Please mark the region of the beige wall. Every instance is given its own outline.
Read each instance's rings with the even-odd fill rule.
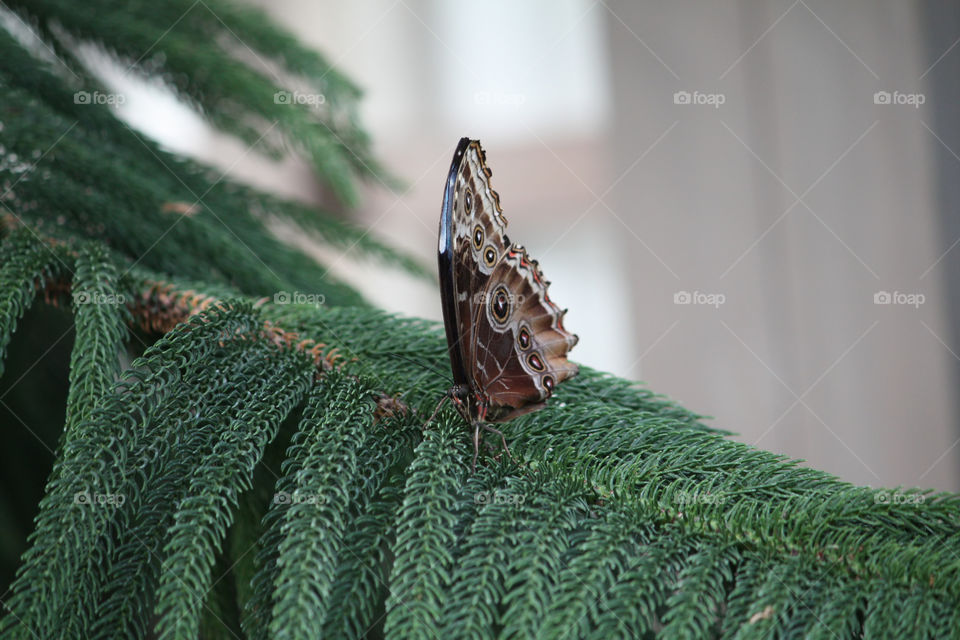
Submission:
[[[625,166],[670,126],[669,136],[615,189],[611,199],[626,225],[657,251],[660,261],[626,234],[638,333],[650,336],[678,323],[645,362],[645,376],[653,387],[717,417],[716,424],[741,433],[742,440],[795,457],[859,483],[958,488],[957,418],[951,394],[956,386],[945,311],[939,257],[932,145],[936,145],[928,107],[873,103],[877,90],[933,97],[921,77],[926,69],[915,4],[863,2],[610,3],[619,19],[608,21],[615,94],[614,165]],[[720,308],[671,304],[671,293],[680,290],[722,293],[727,299]],[[673,93],[682,90],[724,95],[721,107],[673,104]],[[875,292],[923,294],[921,307],[873,304]]]

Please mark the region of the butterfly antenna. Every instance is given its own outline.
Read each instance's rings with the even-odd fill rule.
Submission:
[[[453,380],[449,373],[445,373],[439,369],[423,362],[392,352],[381,352],[375,355],[384,355],[413,364],[436,374],[440,377],[448,379],[452,385]],[[446,393],[440,401],[429,418],[422,427],[423,428],[430,424],[436,416],[443,404],[449,397],[449,393]],[[407,395],[413,389],[408,389],[399,395],[401,399]]]
[[[450,393],[445,393],[431,415],[425,423],[424,422],[423,429],[432,422],[438,413],[440,409],[445,402],[450,399]]]
[[[453,380],[450,374],[430,365],[414,359],[406,357],[396,353],[390,352],[385,352],[376,355],[384,355],[413,364],[437,374],[441,377],[450,380],[452,385]]]

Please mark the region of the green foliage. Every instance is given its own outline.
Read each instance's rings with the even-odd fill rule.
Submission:
[[[945,627],[960,584],[950,546],[956,543],[957,497],[890,493],[856,487],[707,431],[682,410],[647,393],[616,383],[616,393],[604,398],[608,379],[591,373],[564,386],[548,408],[507,425],[513,452],[523,466],[485,456],[476,474],[470,475],[471,439],[451,410],[421,435],[423,417],[446,383],[423,369],[443,367],[445,354],[439,327],[364,308],[320,308],[234,302],[209,308],[160,338],[113,381],[119,329],[131,319],[126,305],[79,303],[83,291],[105,296],[115,286],[117,267],[87,242],[73,253],[41,250],[33,236],[22,228],[4,239],[4,291],[29,291],[63,260],[76,270],[72,300],[78,326],[73,368],[90,372],[72,381],[68,425],[3,622],[3,637],[64,634],[77,637],[145,637],[153,627],[161,637],[194,637],[198,628],[224,630],[243,611],[243,630],[249,637],[363,635],[485,637],[595,637],[662,632],[665,637],[745,637],[800,634],[853,636],[866,629],[885,636],[901,624],[897,603],[905,600],[933,628]],[[266,322],[334,343],[353,361],[316,379],[310,359],[269,339]],[[378,412],[377,398],[398,392],[421,412],[391,416]],[[34,299],[20,292],[17,304],[6,304],[5,327]],[[288,441],[278,466],[262,466],[274,441]],[[257,559],[242,584],[231,567],[252,553]],[[393,357],[393,345],[421,362]],[[249,545],[234,545],[243,523]],[[219,590],[235,599],[212,599],[211,586]],[[265,493],[258,512],[248,498]]]
[[[89,243],[81,246],[78,251],[73,294],[77,348],[73,352],[70,365],[70,379],[65,432],[68,438],[82,421],[90,418],[95,407],[109,392],[115,379],[120,373],[119,357],[126,334],[126,326],[131,320],[118,286],[116,267],[100,244]]]
[[[663,632],[666,637],[709,637],[715,634],[715,626],[721,615],[727,592],[726,585],[733,581],[733,569],[740,556],[736,544],[728,547],[712,546],[698,551],[690,557],[688,563],[678,577],[678,588],[671,596],[667,604],[667,611],[664,617],[665,626]]]
[[[6,5],[18,13],[23,21],[36,26],[53,53],[69,67],[69,73],[82,84],[81,90],[91,93],[100,87],[84,69],[73,46],[74,41],[89,41],[115,54],[127,70],[150,76],[158,76],[220,128],[239,135],[250,144],[269,144],[275,152],[281,151],[284,143],[304,151],[336,194],[350,205],[356,202],[355,175],[386,178],[369,153],[369,141],[357,122],[356,109],[360,91],[317,53],[303,47],[253,9],[218,0],[169,0],[159,3],[148,0],[98,0],[94,5],[63,0],[9,1]],[[302,93],[312,100],[294,101],[292,95]],[[275,127],[281,136],[270,136],[266,132]]]
[[[46,246],[40,241],[35,232],[28,228],[16,230],[0,248],[0,312],[0,376],[4,370],[4,354],[19,320],[32,302],[38,288],[56,279],[65,269],[69,270],[68,262],[71,261],[64,251]]]
[[[359,295],[334,280],[323,267],[298,252],[291,252],[265,229],[269,216],[284,218],[305,227],[320,240],[342,250],[372,256],[423,276],[423,267],[370,238],[368,233],[330,215],[274,198],[227,180],[192,162],[164,153],[158,146],[117,121],[103,104],[77,104],[72,91],[5,32],[0,31],[0,56],[6,61],[0,71],[0,120],[3,124],[0,172],[4,187],[4,211],[13,223],[28,225],[46,237],[65,241],[86,238],[102,244],[123,260],[121,276],[136,266],[189,279],[226,284],[255,297],[293,290],[324,296],[329,304],[360,303]],[[37,162],[42,169],[30,170]]]
[[[455,529],[456,523],[455,511],[458,500],[458,488],[465,473],[465,459],[454,445],[454,430],[448,425],[442,425],[441,430],[427,432],[410,467],[404,493],[404,500],[397,514],[397,531],[393,549],[396,556],[389,582],[390,596],[387,601],[386,634],[393,637],[416,638],[436,637],[439,618],[445,596],[450,588],[450,573],[453,567],[452,550],[456,543]]]
[[[276,436],[280,422],[298,403],[310,385],[312,375],[308,360],[285,352],[273,358],[262,371],[270,374],[251,388],[244,380],[248,395],[233,416],[227,411],[215,431],[216,441],[190,474],[186,495],[177,502],[173,525],[167,533],[156,608],[161,638],[192,637],[198,624],[204,598],[213,580],[211,573],[214,555],[219,548],[232,521],[232,510],[236,507],[239,493],[249,489],[253,470],[268,442]],[[247,379],[256,379],[255,373]]]
[[[138,137],[98,105],[76,105],[71,89],[7,35],[0,35],[0,133],[0,385],[7,440],[53,433],[50,458],[31,459],[34,473],[0,474],[0,536],[17,542],[18,574],[4,577],[0,638],[631,637],[698,638],[809,637],[948,637],[960,627],[960,499],[954,495],[859,487],[733,440],[701,423],[700,417],[645,389],[587,368],[560,388],[547,408],[504,425],[515,462],[489,437],[473,474],[471,433],[451,407],[423,425],[450,382],[442,327],[373,309],[319,265],[268,236],[263,216],[280,215],[311,228],[323,240],[418,271],[413,263],[333,217],[235,185]],[[184,9],[183,28],[157,45],[138,71],[161,74],[223,127],[246,135],[250,112],[268,119],[274,107],[261,104],[270,82],[239,63],[215,36],[225,28],[291,72],[321,82],[337,112],[352,113],[357,95],[350,83],[254,14],[212,2],[127,3],[124,16],[101,0],[99,12],[48,0],[9,4],[34,23],[77,74],[84,73],[62,31],[101,43],[132,60]],[[302,130],[296,116],[277,114],[286,135],[300,135],[320,170],[345,195],[364,168],[342,153],[363,137],[355,121],[330,113],[330,135]],[[57,424],[40,424],[41,411],[20,419],[16,388],[41,375],[28,402],[42,409],[59,400]],[[299,290],[325,295],[326,305],[285,304],[271,294]],[[15,509],[13,495],[43,493],[33,513]],[[194,215],[173,214],[165,203],[202,204]],[[224,64],[222,77],[203,72],[213,60]],[[70,328],[53,332],[41,311]]]

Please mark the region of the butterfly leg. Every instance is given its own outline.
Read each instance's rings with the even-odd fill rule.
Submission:
[[[445,394],[441,399],[437,405],[435,409],[429,418],[424,425],[424,428],[431,423],[434,419],[445,402],[450,398],[450,394]]]
[[[503,449],[507,454],[511,461],[519,465],[519,463],[512,455],[507,444],[504,433],[501,431],[485,423],[481,423],[484,429],[485,430],[496,434],[500,436],[501,441]]]
[[[474,474],[476,470],[476,466],[479,452],[479,441],[480,427],[482,423],[478,422],[473,422],[474,429],[473,438],[474,449],[474,453],[471,471],[472,474]]]

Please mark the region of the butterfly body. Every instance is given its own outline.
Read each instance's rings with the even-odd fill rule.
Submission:
[[[577,374],[577,368],[565,356],[578,340],[562,326],[563,312],[547,297],[547,285],[536,261],[529,258],[522,246],[510,243],[505,231],[507,223],[500,206],[498,194],[490,186],[491,173],[478,141],[462,138],[456,150],[445,187],[439,232],[438,261],[443,311],[454,385],[448,393],[465,419],[475,427],[474,442],[481,426],[497,433],[487,422],[503,422],[543,407],[558,383]]]

